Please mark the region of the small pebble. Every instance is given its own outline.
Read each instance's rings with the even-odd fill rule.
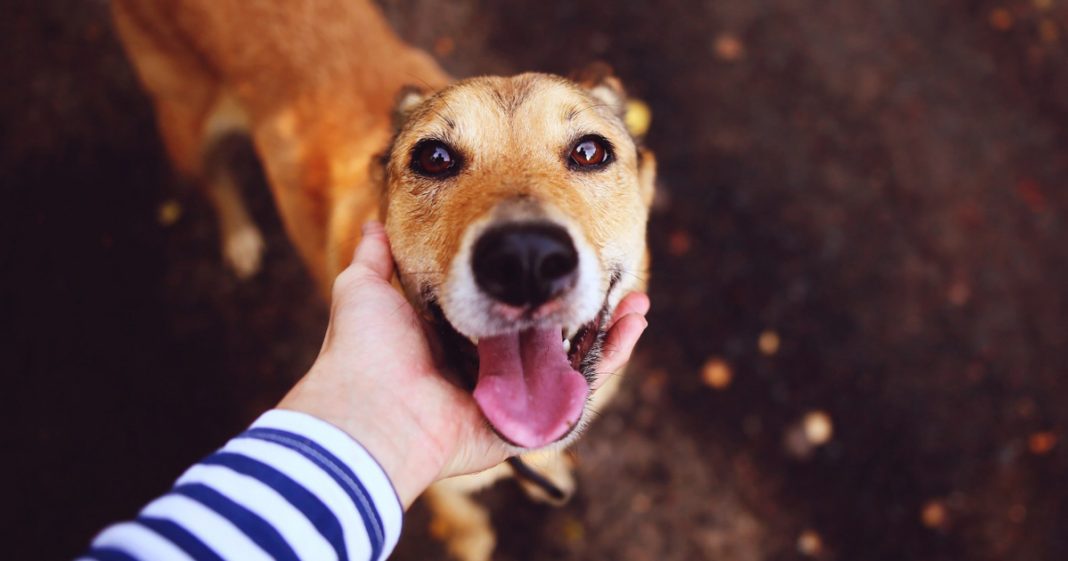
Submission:
[[[822,540],[819,534],[810,529],[805,529],[799,536],[797,542],[797,548],[798,552],[805,556],[814,557],[819,555],[823,549]]]
[[[650,497],[642,493],[637,493],[632,499],[630,505],[630,510],[636,514],[643,514],[649,512],[652,506],[652,501]]]
[[[578,518],[568,516],[563,525],[563,532],[565,540],[570,543],[575,544],[582,542],[585,537],[585,529],[583,524]]]
[[[942,528],[946,524],[948,517],[947,509],[943,503],[939,500],[931,500],[924,505],[921,511],[921,520],[924,525],[929,528]]]
[[[1032,433],[1028,439],[1028,448],[1032,454],[1039,455],[1044,455],[1049,453],[1056,446],[1057,440],[1057,436],[1053,432],[1047,431]]]
[[[781,342],[779,334],[772,330],[766,330],[759,335],[758,344],[758,349],[765,355],[770,356],[776,354],[780,347]]]
[[[708,386],[718,390],[726,389],[731,383],[733,377],[732,372],[728,364],[717,356],[706,361],[702,369],[702,380]]]
[[[720,34],[715,40],[714,45],[714,51],[719,59],[729,62],[733,62],[741,58],[744,54],[744,46],[736,36],[728,33]]]
[[[433,46],[435,54],[440,57],[446,57],[452,53],[455,49],[455,43],[454,39],[448,36],[441,36],[435,41]]]
[[[685,230],[675,230],[670,235],[668,243],[668,251],[672,256],[679,257],[686,255],[692,249],[692,240]]]
[[[996,8],[990,12],[988,20],[991,27],[999,31],[1007,31],[1014,25],[1014,18],[1008,10],[1004,8]]]
[[[805,437],[812,444],[817,446],[825,444],[830,441],[833,435],[833,424],[830,416],[825,412],[817,410],[807,413],[803,419],[802,424]]]
[[[950,285],[947,295],[947,298],[951,304],[957,307],[960,307],[964,305],[969,301],[971,294],[971,290],[967,283],[961,281],[957,281]]]
[[[158,208],[157,220],[162,226],[169,227],[176,223],[180,218],[182,214],[182,207],[180,203],[172,199],[164,202]]]
[[[1050,45],[1056,44],[1059,41],[1060,33],[1057,25],[1052,19],[1044,18],[1039,24],[1039,35],[1043,43]]]
[[[647,104],[640,100],[636,99],[629,99],[626,104],[626,108],[624,116],[624,123],[628,131],[632,136],[637,137],[644,136],[650,126],[652,118],[651,110]]]

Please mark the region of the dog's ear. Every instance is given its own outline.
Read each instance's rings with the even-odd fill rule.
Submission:
[[[415,108],[428,98],[427,92],[419,87],[410,85],[402,88],[397,95],[392,115],[392,119],[394,130],[400,130],[401,128],[411,115]]]
[[[585,89],[594,97],[606,105],[615,113],[622,118],[624,114],[627,97],[621,82],[614,74],[612,68],[606,63],[598,61],[590,64],[575,73],[572,78],[575,82]]]
[[[628,97],[622,83],[614,74],[611,67],[607,63],[601,62],[595,62],[588,65],[573,76],[573,80],[588,91],[592,95],[610,108],[617,116],[623,120],[631,136],[638,140],[642,138],[648,130],[651,119],[651,113],[648,106],[640,100]]]

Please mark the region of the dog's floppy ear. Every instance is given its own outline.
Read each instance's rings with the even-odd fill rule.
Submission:
[[[394,130],[399,130],[409,118],[414,110],[424,101],[428,98],[427,92],[419,87],[410,85],[402,88],[398,94],[396,100],[392,114],[392,119]]]
[[[648,106],[640,100],[628,97],[622,83],[614,74],[611,67],[607,63],[601,62],[595,62],[588,65],[573,76],[573,80],[588,91],[592,95],[610,108],[617,116],[623,120],[631,136],[638,140],[642,138],[648,130],[651,119],[651,113]]]

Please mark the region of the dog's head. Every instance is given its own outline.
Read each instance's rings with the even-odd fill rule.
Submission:
[[[505,441],[519,448],[538,448],[570,440],[583,422],[608,316],[625,293],[641,286],[646,257],[645,225],[653,189],[655,164],[652,155],[641,149],[623,121],[627,101],[617,79],[607,74],[581,84],[550,75],[525,74],[509,78],[485,77],[461,81],[428,97],[412,91],[402,96],[397,110],[398,131],[386,164],[384,215],[400,280],[410,299],[434,318],[449,364],[473,385],[474,396],[489,423]]]

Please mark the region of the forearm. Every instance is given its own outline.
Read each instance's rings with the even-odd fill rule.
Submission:
[[[314,417],[293,411],[274,410],[265,414],[246,431],[183,474],[169,493],[147,505],[136,519],[109,527],[94,540],[90,551],[80,559],[111,560],[229,560],[252,561],[262,559],[323,560],[383,560],[394,547],[399,536],[403,511],[387,476],[366,451],[343,431]]]

